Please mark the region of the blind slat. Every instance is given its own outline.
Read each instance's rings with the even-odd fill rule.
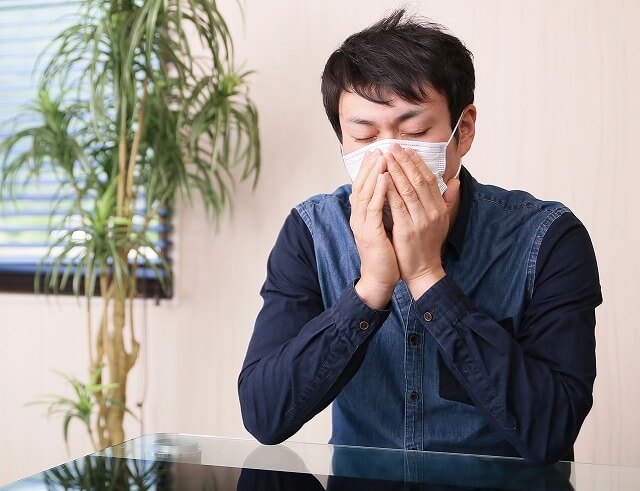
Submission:
[[[58,1],[52,0],[48,1],[38,0],[34,1],[26,0],[11,2],[7,2],[3,4],[0,4],[0,11],[5,15],[10,15],[10,12],[24,12],[33,13],[33,10],[37,10],[40,14],[44,10],[56,9],[56,11],[64,11],[77,6],[77,1]],[[61,9],[66,7],[67,9]]]
[[[40,241],[42,242],[35,242],[27,244],[20,242],[11,242],[0,244],[0,252],[4,249],[23,248],[38,248],[38,261],[42,258],[50,246],[51,245],[47,242]],[[160,247],[161,249],[165,249],[169,243],[169,241],[162,240],[158,240],[156,245]],[[11,252],[8,256],[13,257]]]

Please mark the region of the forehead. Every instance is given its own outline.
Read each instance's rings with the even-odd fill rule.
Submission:
[[[427,115],[448,117],[449,112],[446,97],[441,93],[427,86],[426,92],[427,96],[425,102],[411,102],[403,99],[395,93],[389,90],[381,92],[382,98],[389,103],[384,104],[371,101],[359,95],[354,91],[342,91],[339,101],[339,118],[345,122],[349,119],[363,119],[371,121],[381,121],[394,118],[399,115],[410,112],[414,112]]]

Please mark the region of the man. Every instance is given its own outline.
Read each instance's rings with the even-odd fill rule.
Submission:
[[[561,203],[541,201],[522,191],[510,191],[478,183],[460,163],[474,141],[476,110],[473,101],[475,78],[471,54],[460,41],[435,24],[405,18],[403,10],[348,38],[329,58],[322,77],[322,94],[327,115],[342,145],[345,163],[356,180],[328,195],[315,196],[295,207],[286,221],[269,258],[267,278],[261,292],[264,299],[238,382],[244,425],[262,443],[277,443],[286,439],[333,401],[332,443],[455,452],[521,456],[535,464],[565,459],[592,404],[592,389],[595,376],[595,307],[602,303],[597,268],[590,239],[582,223]]]

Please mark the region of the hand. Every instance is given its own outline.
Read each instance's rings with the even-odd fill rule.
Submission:
[[[397,258],[401,277],[406,284],[414,299],[418,298],[445,275],[441,260],[441,253],[443,244],[449,231],[450,214],[458,203],[459,183],[458,179],[452,179],[447,183],[450,187],[444,197],[440,193],[435,176],[417,153],[409,149],[403,149],[396,144],[391,147],[391,152],[386,158],[387,166],[391,179],[387,189],[387,197],[393,218],[392,242]]]
[[[383,225],[383,208],[388,184],[390,180],[386,168],[385,158],[379,150],[366,156],[352,189],[352,193],[350,197],[351,209],[350,225],[353,232],[361,263],[361,277],[356,286],[356,291],[359,296],[369,307],[379,310],[384,308],[388,303],[395,287],[400,278],[400,273],[394,249]]]

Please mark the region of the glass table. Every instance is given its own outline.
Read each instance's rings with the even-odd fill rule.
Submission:
[[[366,490],[370,491],[403,490],[460,490],[464,489],[537,490],[606,490],[621,491],[640,489],[640,467],[624,467],[563,462],[541,467],[532,466],[519,459],[496,457],[288,442],[278,446],[262,446],[256,441],[180,434],[154,434],[139,437],[97,453],[78,459],[8,485],[0,490],[79,489],[106,490],[156,490],[279,491]]]

